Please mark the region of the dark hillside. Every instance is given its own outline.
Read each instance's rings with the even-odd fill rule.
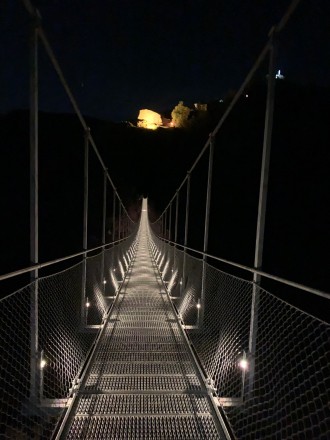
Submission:
[[[277,84],[266,231],[264,269],[269,272],[329,291],[328,265],[329,233],[329,151],[330,139],[328,122],[330,95],[329,90],[297,86],[284,81]],[[250,87],[248,99],[242,98],[224,125],[216,140],[210,232],[210,253],[251,266],[253,263],[266,90],[264,81]],[[92,119],[88,120],[93,136],[118,190],[127,206],[134,205],[142,195],[147,195],[155,213],[160,213],[174,193],[203,146],[226,104],[212,103],[202,118],[195,117],[187,129],[160,129],[152,131]],[[83,195],[83,133],[76,116],[40,113],[40,262],[81,250]],[[23,110],[0,116],[1,145],[1,274],[29,265],[28,244],[29,219],[28,132],[28,113]],[[206,155],[192,175],[192,195],[189,246],[202,248],[207,160]],[[102,195],[102,171],[94,155],[91,151],[90,166],[89,246],[99,245],[101,237]],[[183,209],[180,216],[179,240],[183,240]],[[111,216],[111,204],[109,200],[109,216]]]

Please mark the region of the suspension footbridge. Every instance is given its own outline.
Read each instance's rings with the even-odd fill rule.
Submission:
[[[288,292],[292,289],[311,298],[319,298],[329,307],[329,293],[263,271],[263,254],[273,121],[276,74],[275,62],[277,41],[299,2],[294,0],[278,25],[272,28],[266,45],[170,201],[156,221],[151,222],[147,199],[142,200],[137,221],[132,220],[114,184],[42,27],[40,15],[29,0],[22,0],[32,19],[30,39],[30,152],[30,266],[0,276],[0,282],[30,273],[30,282],[0,300],[0,439],[75,440],[136,439],[237,439],[248,440],[299,439],[328,440],[330,436],[330,324],[284,299],[274,291],[265,288],[264,281],[270,281]],[[38,44],[43,46],[80,121],[84,137],[83,221],[82,251],[51,261],[39,262],[38,189]],[[248,266],[209,254],[212,181],[214,182],[214,155],[223,125],[260,67],[266,60],[268,64],[264,119],[254,265]],[[89,160],[93,153],[101,169],[102,191],[102,245],[88,248],[88,228],[91,176]],[[189,240],[196,173],[204,158],[206,162],[205,198],[197,210],[203,214],[203,249],[191,248]],[[110,220],[112,232],[111,241],[106,241],[106,223]],[[45,268],[51,269],[51,275],[42,272]],[[113,203],[109,210],[109,193]],[[179,240],[179,225],[183,236]]]
[[[79,438],[123,438],[212,439],[225,438],[217,414],[216,406],[212,402],[209,392],[167,293],[153,258],[152,245],[147,216],[147,203],[144,199],[141,221],[135,244],[136,250],[120,292],[105,324],[87,368],[66,417],[60,438],[74,439]]]

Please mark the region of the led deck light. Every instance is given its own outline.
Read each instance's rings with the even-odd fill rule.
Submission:
[[[247,359],[243,358],[241,359],[240,359],[238,364],[241,369],[243,370],[247,370],[248,368],[248,363]]]
[[[44,368],[47,364],[47,362],[44,356],[44,352],[42,349],[40,356],[40,368],[41,370],[44,369]]]

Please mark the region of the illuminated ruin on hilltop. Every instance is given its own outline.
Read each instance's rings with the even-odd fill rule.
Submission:
[[[143,109],[139,111],[138,120],[138,124],[137,122],[138,127],[154,130],[163,125],[162,118],[160,114],[151,110],[145,109]]]

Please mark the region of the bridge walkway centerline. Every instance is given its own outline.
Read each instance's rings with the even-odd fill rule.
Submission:
[[[225,439],[218,415],[183,332],[150,253],[148,239],[149,235],[147,213],[143,209],[138,236],[138,241],[135,259],[118,296],[76,395],[59,438],[71,440],[77,439]],[[144,208],[148,201],[144,200]]]

